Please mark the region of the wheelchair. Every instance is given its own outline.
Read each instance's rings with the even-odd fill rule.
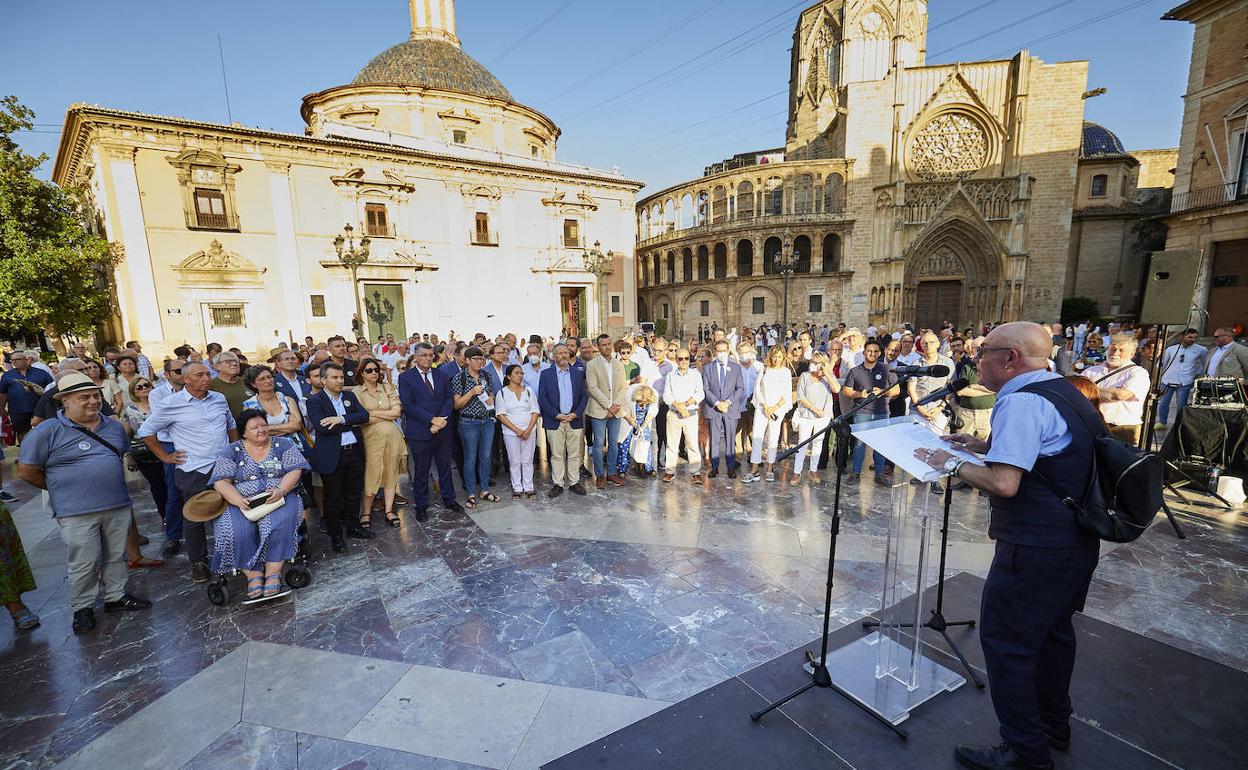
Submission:
[[[283,590],[272,596],[253,599],[244,599],[243,603],[249,606],[279,599],[287,596],[291,593],[290,589],[299,590],[308,586],[312,581],[311,573],[306,565],[309,555],[306,522],[300,522],[298,533],[300,538],[295,556],[285,562],[282,571]],[[226,606],[236,597],[246,595],[246,576],[241,570],[232,569],[216,574],[207,586],[208,600],[215,606]]]

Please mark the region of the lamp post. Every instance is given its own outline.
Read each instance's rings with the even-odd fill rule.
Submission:
[[[360,319],[360,323],[364,324],[364,317],[361,311],[360,295],[358,285],[358,269],[368,261],[371,239],[366,236],[361,239],[357,248],[353,235],[353,227],[348,223],[344,228],[345,238],[342,233],[335,237],[333,242],[339,261],[351,271],[352,287],[355,304],[355,317]]]
[[[773,262],[776,273],[782,276],[783,282],[783,304],[782,339],[786,338],[788,333],[788,315],[789,293],[788,289],[790,276],[794,274],[798,257],[797,253],[790,245],[787,256],[783,249],[773,256]]]
[[[593,247],[585,252],[583,258],[585,270],[596,276],[596,288],[600,327],[599,333],[607,333],[608,321],[608,310],[606,306],[605,276],[611,272],[611,256],[601,251],[601,242],[596,240]]]

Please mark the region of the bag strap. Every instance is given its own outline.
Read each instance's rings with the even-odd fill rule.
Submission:
[[[1035,470],[1033,465],[1033,473],[1071,510],[1077,513],[1082,513],[1082,503],[1073,499],[1057,485],[1041,472]],[[1081,423],[1094,443],[1098,437],[1088,421],[1068,398],[1060,393],[1053,391],[1027,391],[1045,398],[1050,395],[1062,400],[1079,418]],[[1083,494],[1083,499],[1086,500],[1096,482],[1098,472],[1096,452],[1094,446],[1092,454],[1092,467],[1087,486]]]
[[[1134,364],[1129,364],[1112,370],[1093,382],[1098,385],[1105,380],[1115,375],[1136,365]]]
[[[72,428],[94,439],[120,457],[124,456],[125,452],[110,443],[94,432],[75,423]]]

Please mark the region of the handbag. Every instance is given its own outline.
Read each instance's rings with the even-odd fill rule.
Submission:
[[[159,462],[155,454],[152,452],[143,439],[136,438],[131,440],[127,452],[135,462],[141,464]]]
[[[241,512],[251,522],[257,522],[265,516],[285,504],[285,495],[277,501],[270,503],[263,502],[271,495],[271,491],[255,495],[247,499],[249,506],[255,506]]]

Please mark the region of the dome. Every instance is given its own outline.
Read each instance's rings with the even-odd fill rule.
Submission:
[[[482,65],[466,54],[455,44],[439,39],[423,37],[407,40],[384,51],[369,62],[354,79],[352,85],[399,85],[427,87],[485,97],[514,101],[507,89]]]
[[[1082,142],[1080,159],[1103,159],[1127,156],[1128,154],[1120,140],[1113,132],[1098,124],[1090,121],[1083,121]]]

